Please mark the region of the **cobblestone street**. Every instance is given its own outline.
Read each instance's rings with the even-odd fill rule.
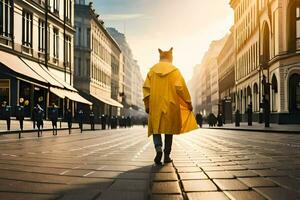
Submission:
[[[99,131],[93,132],[85,131],[82,135],[77,131],[70,135],[61,133],[57,137],[48,135],[42,138],[30,137],[21,140],[13,139],[11,135],[9,139],[0,138],[0,199],[73,199],[94,199],[117,200],[168,199],[173,200],[188,199],[192,200],[205,199],[234,199],[249,200],[272,199],[276,200],[283,199],[300,199],[300,135],[248,132],[240,132],[202,129],[182,136],[175,137],[172,154],[173,163],[161,167],[153,165],[153,159],[155,154],[151,138],[147,138],[146,129],[135,127],[136,128],[111,131]]]

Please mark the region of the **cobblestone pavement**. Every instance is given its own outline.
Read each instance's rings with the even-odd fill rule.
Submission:
[[[12,139],[0,140],[0,199],[23,199],[66,199],[74,200],[78,199],[133,200],[153,199],[157,200],[206,199],[212,200],[233,199],[251,200],[270,199],[278,200],[283,199],[291,200],[300,198],[300,135],[246,132],[237,132],[222,130],[198,130],[188,134],[175,137],[172,155],[174,162],[161,167],[153,165],[154,150],[151,139],[146,137],[146,129],[135,127],[136,128],[111,131],[86,132],[82,134],[75,132],[70,135],[60,132],[58,137],[49,135],[42,138],[27,138],[20,140]]]

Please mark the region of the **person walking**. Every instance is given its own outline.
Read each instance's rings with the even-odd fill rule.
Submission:
[[[6,101],[4,101],[2,105],[3,117],[5,121],[6,119],[7,129],[9,131],[10,131],[11,121],[11,106],[8,105]]]
[[[68,126],[69,134],[71,134],[72,122],[72,113],[69,107],[66,112],[66,119]]]
[[[201,113],[199,111],[196,115],[196,119],[197,123],[198,124],[200,128],[202,128],[203,122],[203,117]]]
[[[78,114],[79,127],[82,134],[83,131],[83,122],[84,114],[81,108],[78,113]]]
[[[162,139],[161,134],[165,134],[164,163],[169,163],[173,161],[170,156],[172,145],[173,135],[176,135],[193,130],[197,128],[196,120],[192,111],[193,109],[190,95],[185,82],[179,70],[172,64],[173,58],[173,47],[168,51],[163,51],[159,49],[160,58],[160,62],[154,65],[150,70],[144,83],[143,88],[144,102],[146,111],[149,115],[148,130],[148,136],[153,135],[153,140],[156,153],[154,160],[155,164],[160,165],[163,153],[162,150]]]
[[[58,114],[58,110],[54,102],[52,105],[52,108],[49,115],[50,115],[50,119],[52,123],[53,135],[57,135],[57,128]]]
[[[89,117],[90,115],[90,120],[91,130],[94,131],[95,129],[95,116],[93,111],[91,109],[90,113]]]
[[[19,101],[20,103],[17,107],[16,114],[16,118],[19,122],[21,132],[23,132],[23,128],[24,116],[25,115],[24,110],[24,105],[23,107],[24,99],[22,98],[21,97]]]
[[[42,136],[43,126],[44,111],[39,104],[35,105],[37,106],[37,110],[35,119],[36,119],[38,131],[38,137]]]

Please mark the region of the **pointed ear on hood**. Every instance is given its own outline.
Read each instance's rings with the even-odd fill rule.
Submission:
[[[164,52],[159,48],[158,50],[160,54]]]
[[[173,51],[173,47],[170,47],[172,48],[168,51],[171,52]]]

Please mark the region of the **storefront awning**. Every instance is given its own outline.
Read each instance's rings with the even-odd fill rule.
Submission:
[[[122,108],[123,108],[123,105],[120,103],[110,98],[105,98],[100,96],[94,95],[92,95],[93,97],[97,99],[106,104],[117,107]]]
[[[44,78],[39,75],[29,67],[17,56],[10,53],[4,52],[5,51],[0,51],[0,62],[11,70],[17,73],[28,77],[33,79],[44,83],[48,83],[48,81]]]
[[[52,87],[51,86],[50,91],[56,95],[61,98],[67,98],[73,101],[79,102],[84,104],[91,105],[92,105],[92,103],[81,96],[76,92],[70,91],[63,89],[61,89]]]
[[[49,70],[47,70],[43,69],[39,63],[23,58],[20,59],[22,60],[34,71],[45,79],[50,83],[50,85],[62,88],[64,88],[64,85],[63,85],[57,80],[49,74]]]

